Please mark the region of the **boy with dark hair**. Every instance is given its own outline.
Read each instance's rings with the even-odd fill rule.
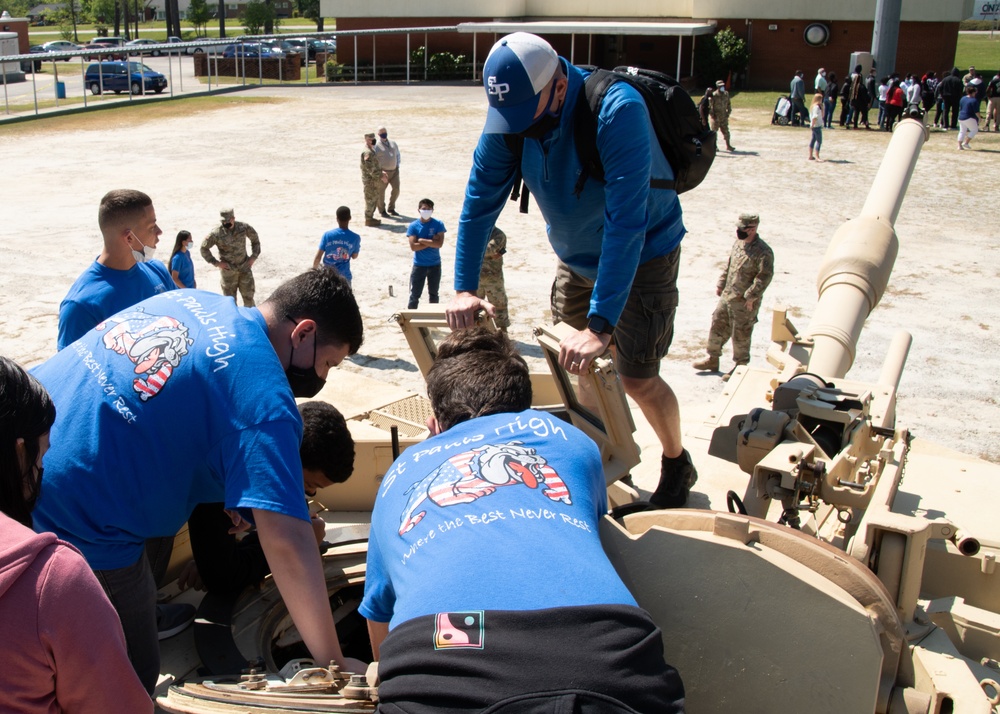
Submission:
[[[407,235],[410,247],[414,254],[410,282],[408,309],[417,309],[426,281],[428,289],[430,303],[435,304],[439,302],[439,288],[441,276],[441,263],[440,252],[446,230],[444,224],[433,217],[434,203],[430,198],[423,198],[418,205],[419,219],[411,223],[407,230]]]
[[[531,385],[527,368],[505,334],[475,327],[453,333],[440,344],[438,357],[428,376],[428,390],[434,414],[428,424],[433,437],[403,453],[384,478],[372,517],[364,597],[359,611],[368,619],[373,651],[379,660],[380,712],[418,714],[437,712],[519,711],[630,712],[683,712],[683,686],[676,670],[665,663],[660,631],[627,590],[601,547],[597,525],[607,510],[606,491],[599,448],[581,431],[551,415],[530,409]]]
[[[197,506],[188,521],[189,531],[194,559],[188,563],[178,580],[181,591],[191,587],[227,597],[235,597],[247,587],[263,580],[271,571],[255,530],[238,541],[230,531],[232,522],[225,512],[223,503],[204,503]],[[346,481],[353,472],[354,458],[354,442],[343,416],[335,407],[325,402],[313,401],[297,405],[303,421],[303,437],[300,451],[305,496],[312,498],[321,488]],[[325,533],[325,522],[313,516],[312,523],[317,542],[321,544]]]
[[[313,261],[313,268],[319,268],[321,260],[323,267],[335,270],[341,274],[350,284],[353,280],[349,262],[358,257],[360,246],[360,236],[348,229],[352,214],[347,206],[340,206],[336,212],[338,227],[324,233]]]

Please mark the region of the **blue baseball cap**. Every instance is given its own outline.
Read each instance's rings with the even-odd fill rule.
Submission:
[[[540,93],[554,76],[559,64],[558,55],[548,42],[534,34],[517,32],[500,39],[492,48],[484,64],[483,80],[490,104],[483,133],[518,133],[524,131],[534,123]]]

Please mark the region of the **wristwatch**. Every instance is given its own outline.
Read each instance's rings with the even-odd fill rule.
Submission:
[[[610,335],[614,332],[615,326],[609,323],[609,321],[598,315],[594,315],[589,318],[588,325],[589,330],[597,334],[605,334]]]

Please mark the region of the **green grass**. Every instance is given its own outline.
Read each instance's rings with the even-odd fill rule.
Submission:
[[[992,40],[989,35],[959,35],[956,51],[955,66],[965,70],[970,66],[975,66],[984,77],[992,77],[1000,66],[1000,33],[994,33]]]
[[[61,28],[53,25],[29,28],[29,43],[39,44],[56,39],[62,39],[57,34]],[[138,37],[165,40],[166,36],[166,26],[164,21],[140,22]],[[282,20],[280,25],[276,28],[276,34],[301,34],[303,29],[293,29],[283,30],[281,26],[290,27],[309,27],[308,33],[316,31],[314,22],[306,18],[289,18]],[[77,36],[81,44],[86,44],[98,35],[93,24],[77,24]],[[245,33],[244,27],[237,18],[231,18],[226,21],[226,37],[235,37]],[[213,20],[205,29],[203,37],[219,37],[218,21]],[[193,40],[197,37],[194,28],[185,24],[182,28],[182,40]],[[336,24],[332,19],[327,19],[324,25],[324,32],[335,32]],[[113,29],[109,27],[108,34],[112,33]]]

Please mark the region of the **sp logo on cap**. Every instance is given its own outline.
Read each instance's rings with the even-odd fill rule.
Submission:
[[[504,95],[510,91],[510,85],[507,83],[496,83],[496,76],[489,76],[487,82],[487,94],[497,95],[499,101],[504,101]]]

